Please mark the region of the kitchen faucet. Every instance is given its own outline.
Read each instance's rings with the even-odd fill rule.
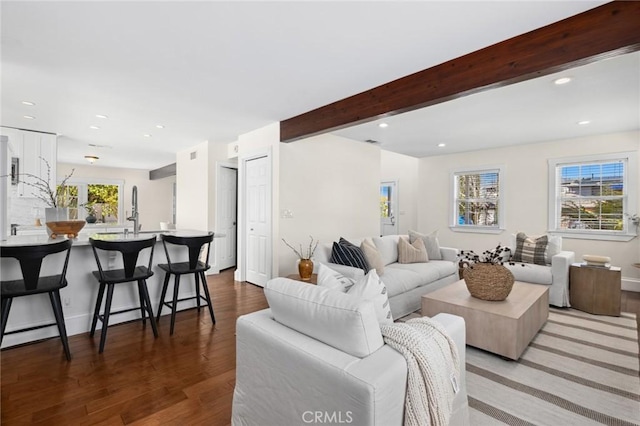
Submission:
[[[134,225],[134,235],[138,235],[139,231],[139,221],[138,200],[137,187],[135,184],[132,188],[132,215],[125,220],[129,221],[133,221]]]

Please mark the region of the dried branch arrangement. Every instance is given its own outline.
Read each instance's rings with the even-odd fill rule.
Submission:
[[[305,251],[301,243],[300,245],[299,250],[290,245],[283,237],[282,240],[288,247],[292,249],[297,256],[301,259],[311,259],[318,245],[318,241],[314,241],[314,237],[310,236],[310,242],[308,247]]]

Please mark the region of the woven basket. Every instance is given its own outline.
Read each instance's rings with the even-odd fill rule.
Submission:
[[[505,266],[486,263],[476,263],[468,266],[463,269],[463,277],[466,285],[469,291],[472,296],[483,300],[492,301],[500,301],[505,300],[511,291],[514,283],[514,276]]]

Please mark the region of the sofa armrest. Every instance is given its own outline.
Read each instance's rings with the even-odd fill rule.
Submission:
[[[442,260],[450,261],[455,263],[458,259],[458,255],[459,251],[457,248],[441,247],[440,246],[440,251],[442,256]]]
[[[552,257],[551,271],[552,273],[552,285],[549,294],[549,300],[551,305],[562,307],[570,307],[569,296],[569,272],[571,264],[575,262],[575,253],[568,251],[562,251]]]
[[[354,280],[358,280],[364,276],[364,272],[362,269],[344,265],[327,262],[321,262],[326,266],[334,271],[338,272],[346,277]]]

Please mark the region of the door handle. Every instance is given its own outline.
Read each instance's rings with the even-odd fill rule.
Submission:
[[[235,220],[232,224],[233,225],[235,226],[236,224]]]
[[[250,228],[250,231],[254,231],[254,229],[252,228]]]

